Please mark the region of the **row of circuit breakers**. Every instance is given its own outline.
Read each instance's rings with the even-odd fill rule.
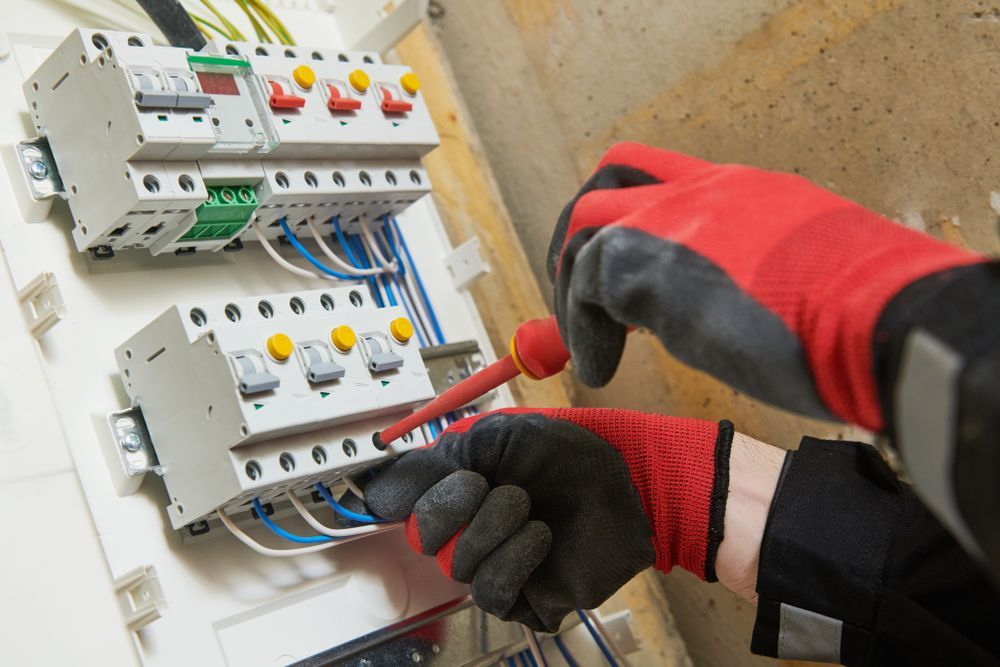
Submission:
[[[212,41],[202,52],[154,45],[148,35],[77,29],[60,44],[23,85],[35,126],[62,183],[56,190],[69,204],[76,248],[103,259],[125,249],[144,248],[155,254],[225,249],[257,237],[282,238],[282,220],[292,229],[307,223],[329,230],[334,217],[347,233],[401,211],[431,189],[420,158],[439,143],[416,77],[407,67],[383,64],[377,54]],[[171,525],[189,538],[206,532],[218,509],[246,517],[253,498],[276,502],[290,492],[308,497],[316,482],[328,485],[426,442],[418,429],[382,451],[373,444],[373,433],[485,363],[477,346],[464,343],[420,349],[404,307],[376,307],[365,285],[347,283],[342,287],[172,306],[114,351],[130,408],[110,415],[106,438],[126,475],[160,474],[169,496],[167,512]]]
[[[294,228],[311,219],[327,233],[335,216],[346,229],[399,213],[431,189],[419,159],[438,144],[438,137],[420,91],[420,82],[408,67],[384,64],[378,54],[214,41],[200,51],[154,45],[149,35],[78,29],[66,38],[23,85],[37,133],[48,142],[74,222],[73,236],[78,250],[108,258],[121,249],[146,248],[153,254],[229,249],[257,237],[250,225],[252,215],[265,238],[281,238],[280,219]]]

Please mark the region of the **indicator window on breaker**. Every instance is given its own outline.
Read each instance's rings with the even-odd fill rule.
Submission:
[[[196,73],[203,92],[208,94],[225,95],[234,95],[238,96],[240,93],[237,83],[233,75],[214,72],[197,71]]]

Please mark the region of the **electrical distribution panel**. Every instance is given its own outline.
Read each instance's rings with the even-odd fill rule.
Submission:
[[[312,219],[329,232],[335,215],[347,227],[399,213],[431,189],[419,159],[439,143],[418,80],[407,67],[382,63],[379,54],[215,41],[200,52],[154,44],[149,35],[80,29],[70,34],[26,81],[23,87],[37,132],[48,141],[74,221],[73,235],[77,248],[103,258],[125,248],[148,248],[153,254],[223,249],[257,237],[249,225],[254,214],[266,238],[281,237],[280,218],[294,228]]]
[[[116,349],[115,355],[127,393],[142,413],[171,502],[167,512],[175,529],[203,520],[220,506],[230,512],[244,511],[254,496],[264,502],[284,492],[298,492],[308,496],[316,482],[327,484],[424,443],[418,430],[384,452],[376,450],[371,436],[394,419],[377,417],[401,413],[435,395],[403,307],[375,308],[365,290],[348,287],[235,299],[230,302],[176,304]]]

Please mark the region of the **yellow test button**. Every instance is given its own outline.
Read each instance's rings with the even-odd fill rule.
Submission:
[[[331,340],[335,347],[342,352],[346,352],[352,348],[356,342],[356,335],[352,328],[343,324],[331,330]]]
[[[311,88],[314,84],[316,80],[315,72],[308,65],[299,65],[293,70],[292,77],[296,84],[305,89]]]
[[[390,321],[390,332],[395,339],[402,343],[406,343],[414,334],[414,328],[410,320],[404,317],[400,317]]]
[[[400,85],[405,92],[410,95],[415,95],[420,88],[420,82],[418,78],[414,73],[410,72],[403,75],[400,79]]]
[[[348,75],[348,80],[352,87],[360,93],[364,93],[370,86],[370,79],[366,72],[360,69],[355,69]]]
[[[284,361],[291,355],[294,349],[294,345],[291,339],[286,334],[278,333],[271,336],[267,339],[266,346],[267,350],[271,357],[278,361]]]

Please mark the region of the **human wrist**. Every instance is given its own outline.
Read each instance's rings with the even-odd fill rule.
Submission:
[[[757,602],[756,583],[762,537],[786,452],[738,432],[733,437],[729,463],[729,488],[724,521],[724,536],[715,559],[715,572],[720,583],[747,601]]]

